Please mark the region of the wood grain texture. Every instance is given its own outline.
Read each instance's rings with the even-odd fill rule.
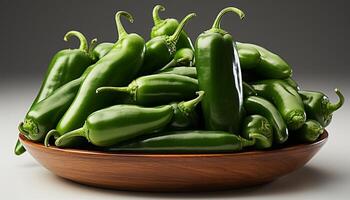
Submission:
[[[122,190],[139,191],[149,191],[162,192],[223,190],[251,186],[265,183],[287,174],[305,165],[319,150],[326,143],[329,134],[325,132],[318,141],[311,144],[302,144],[284,148],[266,151],[253,151],[238,153],[212,154],[125,154],[69,149],[61,149],[54,147],[46,147],[41,144],[35,143],[27,140],[20,134],[20,139],[29,153],[41,164],[53,173],[61,177],[77,182],[93,186]]]

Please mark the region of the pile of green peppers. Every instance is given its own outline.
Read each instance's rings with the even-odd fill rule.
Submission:
[[[196,14],[190,13],[180,21],[172,18],[162,19],[159,15],[159,11],[166,11],[162,5],[156,5],[152,13],[154,24],[150,32],[151,39],[146,41],[137,33],[128,33],[124,28],[121,21],[122,16],[132,23],[134,19],[130,13],[123,11],[116,12],[115,19],[119,39],[115,42],[106,42],[98,44],[95,38],[89,44],[83,34],[77,31],[70,31],[63,37],[66,41],[74,35],[80,42],[80,48],[61,50],[53,56],[38,94],[18,128],[21,134],[29,140],[62,148],[89,148],[96,150],[118,152],[177,153],[202,153],[235,152],[245,150],[263,150],[282,147],[290,141],[300,143],[316,141],[331,121],[333,112],[339,109],[344,103],[344,97],[338,89],[334,90],[340,99],[337,103],[331,103],[326,95],[321,92],[302,90],[292,78],[292,68],[283,58],[267,49],[255,44],[236,42],[231,34],[220,27],[222,17],[229,12],[236,14],[243,20],[245,13],[236,7],[227,7],[219,12],[210,28],[199,35],[194,44],[183,28]],[[18,156],[26,151],[18,140],[15,147],[15,152]]]

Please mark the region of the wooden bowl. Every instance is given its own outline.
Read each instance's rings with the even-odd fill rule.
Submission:
[[[106,188],[111,188],[121,190],[162,192],[223,190],[251,186],[270,182],[303,166],[314,156],[325,143],[328,137],[328,133],[326,131],[317,141],[311,144],[300,144],[283,148],[265,151],[253,151],[237,153],[209,154],[138,154],[110,153],[93,151],[69,149],[61,149],[54,147],[45,147],[44,145],[28,141],[24,136],[20,135],[20,139],[29,153],[41,164],[56,175],[76,182],[88,185]]]

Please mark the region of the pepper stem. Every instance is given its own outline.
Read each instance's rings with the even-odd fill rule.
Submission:
[[[222,16],[228,12],[233,12],[239,15],[240,19],[243,19],[245,16],[244,12],[237,8],[233,7],[228,7],[220,11],[215,20],[213,24],[212,29],[219,29],[221,28],[220,25],[222,17]]]
[[[333,104],[331,103],[327,104],[327,111],[331,113],[337,110],[344,104],[344,100],[345,100],[343,95],[340,91],[340,90],[336,88],[335,91],[335,92],[337,95],[339,99],[339,101],[337,103]]]
[[[93,38],[95,39],[92,39],[89,46],[88,51],[89,56],[93,58],[94,59],[95,59],[93,53],[93,51],[97,45],[97,38]]]
[[[66,33],[64,37],[64,41],[66,41],[66,42],[73,36],[77,37],[79,39],[80,43],[79,49],[83,51],[88,52],[88,46],[87,41],[84,35],[81,33],[77,31],[70,31]]]
[[[58,147],[62,146],[62,144],[65,144],[65,140],[70,139],[76,137],[81,137],[79,136],[86,137],[85,134],[84,128],[80,128],[75,130],[74,130],[67,133],[63,135],[56,139],[55,144]]]
[[[127,17],[126,18],[130,21],[128,22],[133,23],[134,20],[131,14],[125,11],[118,11],[115,16],[115,18],[118,34],[119,38],[117,39],[119,40],[127,36],[129,34],[125,31],[124,27],[121,22],[120,17],[121,16]]]
[[[255,140],[253,137],[252,140],[248,140],[244,138],[241,137],[241,141],[242,147],[246,147],[255,145]]]
[[[164,21],[164,20],[159,17],[159,11],[165,11],[165,7],[161,5],[156,5],[153,9],[152,15],[155,27],[156,26],[160,24],[160,23]]]
[[[131,93],[131,91],[129,87],[101,87],[97,89],[96,92],[96,93],[105,92],[120,92],[127,93]]]
[[[175,46],[183,29],[185,25],[188,21],[190,19],[195,16],[197,15],[195,13],[191,13],[187,15],[180,23],[174,33],[170,36],[169,35],[168,41],[174,44]]]
[[[25,123],[21,122],[18,126],[18,130],[19,130],[21,134],[25,135],[27,138],[29,133],[25,130],[24,131],[23,124]]]
[[[194,99],[188,101],[182,102],[179,103],[179,106],[183,112],[188,113],[192,112],[198,103],[202,100],[205,93],[204,91],[199,91],[195,93],[199,96]]]
[[[50,130],[45,137],[44,142],[44,144],[47,148],[48,147],[50,146],[49,142],[52,136],[54,136],[56,140],[57,137],[60,137],[60,133],[56,130]]]
[[[173,59],[162,68],[157,71],[160,72],[168,68],[176,66],[176,64],[179,62],[177,60]]]

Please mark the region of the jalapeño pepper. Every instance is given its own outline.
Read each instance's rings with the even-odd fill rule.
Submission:
[[[273,130],[271,125],[268,120],[264,117],[260,115],[250,115],[245,118],[243,122],[242,129],[242,136],[247,139],[251,139],[255,141],[254,147],[257,149],[264,149],[269,148],[272,146],[273,138]]]
[[[163,74],[175,74],[189,77],[193,78],[197,78],[197,71],[195,67],[184,66],[180,66],[178,67],[174,67],[165,69],[158,72],[158,73]]]
[[[104,56],[113,48],[114,44],[115,43],[111,43],[106,42],[102,43],[101,43],[96,46],[93,51],[93,56],[94,54],[95,59],[99,60],[100,59]]]
[[[191,49],[187,48],[183,48],[183,49],[178,50],[175,54],[173,59],[167,64],[162,68],[158,71],[162,71],[168,68],[179,66],[191,66],[193,65],[194,57],[194,53]]]
[[[159,36],[163,36],[165,35],[170,36],[175,33],[176,29],[180,26],[178,20],[171,18],[165,19],[161,19],[159,16],[159,11],[165,11],[165,8],[161,5],[156,5],[153,10],[153,16],[154,26],[151,31],[151,38],[154,38]],[[178,43],[177,41],[176,48],[178,49],[185,48],[189,48],[193,50],[194,50],[194,48],[192,44],[191,39],[189,38],[184,30],[182,30],[179,36]]]
[[[293,132],[293,136],[299,141],[304,142],[308,142],[308,143],[316,141],[319,137],[324,131],[324,127],[318,122],[314,120],[307,120],[300,129],[296,130],[294,134]]]
[[[122,86],[130,82],[136,75],[142,64],[145,46],[144,40],[138,35],[133,33],[129,34],[126,32],[120,21],[120,16],[126,16],[130,22],[134,22],[132,16],[128,13],[124,11],[119,11],[116,15],[116,21],[119,37],[118,41],[113,47],[110,52],[94,64],[94,67],[84,80],[73,102],[56,127],[57,131],[61,134],[71,131],[80,127],[84,124],[85,119],[92,113],[97,110],[104,108],[113,104],[115,100],[111,98],[107,98],[102,95],[96,95],[96,89],[105,85],[116,86]]]
[[[228,12],[233,12],[237,14],[242,18],[244,17],[244,13],[238,9],[233,7],[229,7],[224,9],[219,13],[214,22],[212,28],[199,35],[196,42],[195,49],[195,56],[197,73],[199,85],[199,89],[205,91],[205,97],[203,98],[202,105],[203,114],[205,121],[205,128],[208,130],[218,130],[231,132],[235,133],[239,132],[240,119],[242,110],[242,99],[243,101],[242,91],[241,74],[240,72],[239,61],[235,59],[233,38],[227,32],[220,28],[221,17]]]
[[[340,108],[344,103],[344,97],[342,93],[337,89],[335,89],[335,92],[340,100],[337,103],[333,104],[330,101],[328,97],[324,94],[320,92],[308,91],[298,91],[303,101],[307,117],[310,119],[313,119],[317,121],[324,127],[328,126],[332,119],[332,113]]]

